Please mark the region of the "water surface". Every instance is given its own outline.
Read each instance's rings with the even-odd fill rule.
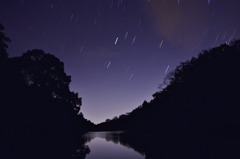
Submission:
[[[120,136],[122,132],[91,132],[87,134],[83,137],[86,139],[86,143],[89,147],[91,151],[89,155],[86,156],[86,159],[143,159],[145,158],[144,155],[139,153],[134,150],[129,146],[121,142],[120,137]]]

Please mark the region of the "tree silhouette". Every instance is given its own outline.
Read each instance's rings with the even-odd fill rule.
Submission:
[[[3,60],[7,59],[8,55],[6,50],[8,47],[7,43],[11,42],[10,38],[6,37],[4,33],[2,31],[5,29],[3,25],[0,23],[0,62]]]
[[[52,158],[57,157],[64,158],[68,158],[73,155],[75,150],[78,149],[82,151],[77,154],[76,158],[84,158],[90,151],[84,144],[80,136],[87,131],[91,129],[95,125],[90,121],[85,119],[83,115],[79,112],[81,105],[81,99],[77,93],[70,91],[69,86],[72,78],[66,74],[64,70],[64,64],[58,58],[53,55],[45,53],[43,50],[34,50],[28,51],[19,57],[9,58],[7,52],[7,43],[11,40],[5,36],[4,33],[0,32],[0,118],[0,124],[1,128],[0,137],[0,158],[31,158]],[[1,31],[5,28],[0,24],[0,31]]]
[[[199,54],[197,58],[193,57],[192,59],[185,62],[181,62],[174,71],[170,72],[166,77],[163,84],[159,86],[160,90],[153,94],[154,99],[149,102],[144,101],[142,105],[132,111],[123,117],[122,115],[116,120],[111,120],[98,125],[99,130],[126,130],[138,133],[145,133],[143,134],[153,133],[157,135],[174,136],[182,138],[178,136],[186,136],[187,133],[189,137],[207,135],[208,137],[215,133],[216,136],[224,135],[227,139],[232,135],[232,139],[229,142],[236,138],[239,127],[240,119],[239,115],[240,111],[240,100],[238,96],[238,92],[240,88],[240,76],[239,72],[240,64],[240,40],[236,40],[228,44],[223,44],[220,46],[208,50],[204,50]]]
[[[80,110],[81,102],[81,98],[79,98],[77,93],[70,91],[69,86],[69,85],[71,81],[71,77],[67,75],[64,71],[64,64],[57,58],[53,55],[44,53],[44,51],[35,49],[35,50],[28,51],[21,56],[22,57],[17,57],[13,58],[14,63],[16,64],[24,79],[25,83],[29,86],[34,88],[38,88],[45,91],[45,93],[46,93],[53,98],[62,99],[71,104],[75,111],[79,112]]]

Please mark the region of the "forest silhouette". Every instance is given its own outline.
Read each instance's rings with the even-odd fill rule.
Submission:
[[[106,121],[97,125],[94,131],[127,131],[130,136],[128,141],[132,143],[136,149],[145,150],[143,153],[149,153],[151,158],[157,158],[161,157],[168,158],[182,157],[186,156],[196,158],[235,158],[240,157],[239,147],[240,139],[240,100],[239,96],[240,84],[240,76],[239,72],[240,64],[240,40],[233,40],[230,44],[226,43],[214,48],[208,50],[204,50],[196,57],[181,63],[165,77],[163,84],[159,84],[159,91],[153,94],[153,99],[149,102],[145,101],[137,108],[130,112],[111,119],[106,119]],[[151,136],[160,137],[157,143],[155,139],[143,138],[147,136]],[[156,156],[158,149],[167,150],[162,152],[162,155]],[[165,143],[165,147],[161,144],[158,142]],[[148,147],[149,143],[151,148]],[[169,149],[165,148],[169,146]]]
[[[240,101],[238,92],[240,87],[239,81],[240,77],[239,71],[240,49],[240,40],[234,40],[229,44],[225,43],[220,46],[208,50],[204,50],[199,54],[197,58],[193,57],[192,59],[185,62],[181,62],[178,66],[165,77],[163,84],[159,85],[159,91],[153,94],[153,99],[149,102],[145,101],[138,107],[129,113],[123,114],[110,120],[106,118],[106,122],[98,124],[97,129],[100,130],[139,130],[146,133],[150,130],[161,131],[165,128],[180,130],[184,130],[184,131],[208,126],[218,128],[226,126],[234,128],[238,125],[240,120],[239,113],[239,107]]]
[[[3,32],[4,28],[2,24],[0,24],[0,72],[1,76],[0,81],[1,112],[0,110],[1,140],[1,149],[0,158],[68,158],[74,154],[76,149],[80,149],[82,153],[78,158],[83,158],[90,150],[85,146],[81,140],[81,135],[88,131],[94,124],[84,118],[83,114],[79,113],[82,104],[80,98],[77,93],[73,92],[68,88],[72,78],[64,72],[64,64],[58,58],[53,55],[46,53],[42,50],[34,49],[22,54],[22,56],[9,58],[7,53],[8,43],[12,41]]]

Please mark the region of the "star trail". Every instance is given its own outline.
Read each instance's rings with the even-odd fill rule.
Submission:
[[[81,110],[86,118],[96,123],[98,123],[130,111],[142,104],[144,100],[148,101],[152,99],[152,94],[158,91],[158,85],[162,83],[164,78],[168,72],[172,70],[182,61],[189,59],[205,49],[240,38],[240,22],[238,19],[240,12],[239,8],[240,4],[240,0],[233,0],[229,1],[225,0],[174,0],[2,0],[0,3],[0,21],[5,27],[5,34],[13,40],[9,45],[8,52],[10,57],[19,56],[28,50],[35,49],[43,49],[45,52],[53,54],[65,63],[65,72],[73,78],[70,86],[71,90],[78,92],[83,101]]]

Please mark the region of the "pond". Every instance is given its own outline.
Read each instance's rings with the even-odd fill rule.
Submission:
[[[85,135],[84,136],[84,137],[89,148],[90,148],[91,152],[90,154],[86,156],[86,159],[134,159],[143,159],[145,158],[144,155],[137,152],[132,148],[129,145],[125,144],[124,143],[121,138],[121,136],[123,132],[91,132]]]

